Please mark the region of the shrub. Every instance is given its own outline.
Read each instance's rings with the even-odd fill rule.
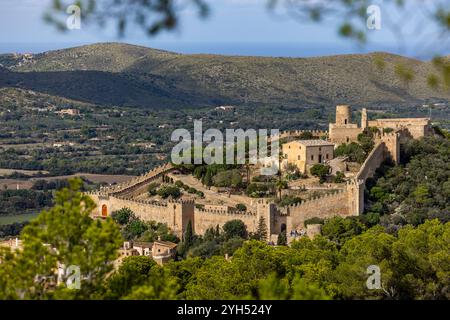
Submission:
[[[306,219],[304,223],[305,227],[310,224],[324,224],[324,220],[320,218],[316,217],[312,217],[314,218]]]
[[[178,187],[170,185],[166,185],[157,190],[157,194],[163,198],[165,199],[169,197],[176,199],[180,197],[182,193]]]
[[[235,169],[233,170],[222,171],[216,174],[213,178],[213,182],[216,187],[230,187],[235,188],[239,187],[242,183],[242,178],[238,170]]]
[[[189,194],[194,194],[198,191],[194,188],[190,187],[187,191]]]
[[[349,144],[342,144],[337,147],[335,151],[335,156],[346,156],[348,157],[350,161],[354,162],[363,163],[366,157],[366,153],[362,147],[362,146],[357,143],[353,142]]]
[[[204,198],[204,193],[202,191],[198,191],[197,189],[196,193],[197,195],[203,198]]]
[[[175,182],[175,186],[180,187],[178,188],[183,188],[184,187],[184,183],[181,181],[179,180]]]
[[[248,185],[246,191],[247,195],[254,198],[264,197],[270,194],[270,186],[267,184],[262,184],[252,183]]]
[[[300,197],[296,196],[285,196],[277,203],[281,206],[284,207],[296,204],[301,202],[302,200]]]
[[[334,183],[342,183],[344,182],[345,174],[339,171],[338,171],[334,177],[333,180]]]
[[[124,235],[127,240],[131,240],[141,236],[148,228],[148,226],[142,221],[138,219],[132,219],[126,226],[124,231]]]
[[[157,193],[157,189],[159,185],[159,184],[155,182],[151,182],[153,183],[150,183],[147,189],[149,194],[152,196],[155,196]]]
[[[240,238],[246,238],[247,236],[247,232],[245,224],[240,220],[236,219],[237,220],[231,220],[225,223],[223,227],[224,234],[226,239],[229,239],[237,237]]]
[[[112,219],[118,223],[118,224],[123,225],[127,224],[131,219],[135,217],[135,215],[133,211],[131,209],[127,208],[122,208],[121,210],[115,211],[111,214]]]
[[[328,165],[320,164],[316,164],[311,167],[310,172],[313,176],[316,176],[320,178],[320,182],[322,183],[325,181],[325,177],[328,175],[330,168]]]

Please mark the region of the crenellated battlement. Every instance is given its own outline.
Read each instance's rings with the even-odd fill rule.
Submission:
[[[100,187],[99,193],[112,194],[112,195],[120,193],[125,193],[129,190],[135,187],[140,185],[145,184],[175,169],[171,163],[167,163],[153,169],[145,174],[140,175],[133,178],[128,181],[116,185],[105,187]]]
[[[319,137],[326,136],[328,135],[328,131],[324,130],[287,130],[285,131],[281,131],[278,137],[280,139],[292,137],[296,137],[300,136],[305,133],[311,133],[313,137]]]
[[[312,218],[317,218],[326,219],[338,216],[344,217],[358,215],[353,208],[352,198],[353,192],[350,188],[346,187],[346,188],[337,190],[334,192],[317,197],[312,198],[279,210],[279,216],[286,219],[287,226],[289,230],[296,230],[304,228],[305,221]]]
[[[195,204],[195,200],[193,199],[170,199],[166,202],[170,203],[183,204]]]
[[[117,195],[119,196],[110,196],[110,198],[115,198],[121,200],[137,203],[135,204],[144,204],[148,206],[159,207],[168,207],[169,204],[195,204],[195,203],[194,199],[183,199],[173,200],[171,199],[167,201],[146,200],[134,199],[133,197],[127,196],[123,196]]]
[[[195,208],[195,213],[204,214],[213,214],[231,216],[235,217],[244,216],[244,217],[249,216],[256,216],[256,213],[251,211],[240,211],[236,209],[232,208],[224,209],[213,209],[199,208]]]
[[[288,211],[288,212],[293,209],[297,209],[302,207],[309,206],[313,205],[314,206],[319,202],[325,201],[331,199],[331,198],[335,198],[340,195],[346,192],[348,190],[343,189],[339,189],[324,195],[320,196],[313,197],[309,199],[300,201],[300,202],[285,207]]]
[[[348,189],[349,186],[358,186],[358,187],[364,184],[364,180],[362,179],[355,179],[357,178],[346,181],[346,185]]]
[[[146,206],[153,207],[162,207],[166,208],[168,206],[168,202],[163,202],[152,200],[143,200],[135,199],[131,197],[121,196],[110,197],[112,198],[115,198],[121,200],[131,202],[138,204],[145,204]]]

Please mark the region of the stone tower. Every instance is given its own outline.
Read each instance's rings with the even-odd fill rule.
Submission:
[[[367,109],[365,108],[363,108],[361,112],[361,127],[363,130],[367,128],[368,126],[368,122]]]
[[[336,125],[339,126],[344,126],[351,123],[351,107],[348,105],[340,105],[336,106]]]
[[[195,225],[194,210],[195,204],[193,200],[177,200],[175,201],[169,201],[167,205],[167,210],[169,214],[173,220],[172,224],[168,224],[179,237],[182,238],[187,226],[190,220],[194,233],[195,231]]]
[[[348,206],[352,215],[361,215],[364,211],[364,195],[365,185],[364,180],[360,179],[353,179],[347,182]]]
[[[344,143],[349,143],[357,140],[358,135],[362,132],[363,129],[359,127],[357,123],[351,123],[351,107],[348,105],[337,105],[336,108],[336,123],[329,123],[329,141],[333,143],[338,145]]]

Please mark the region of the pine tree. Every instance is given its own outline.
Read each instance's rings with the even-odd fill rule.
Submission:
[[[95,220],[91,218],[91,214],[95,207],[93,200],[87,195],[80,192],[84,182],[79,178],[69,180],[69,187],[56,191],[54,206],[48,210],[43,211],[25,227],[20,236],[23,241],[23,249],[13,252],[0,250],[0,299],[98,299],[105,279],[111,272],[113,268],[113,261],[117,258],[118,250],[122,243],[119,227],[110,217],[104,220]],[[80,289],[74,290],[68,288],[69,278],[75,274],[71,270],[76,270],[78,268]],[[62,274],[58,278],[61,282],[60,286],[56,287],[55,270],[62,270]]]

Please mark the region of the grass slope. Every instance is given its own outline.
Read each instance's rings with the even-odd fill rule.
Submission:
[[[241,105],[281,105],[304,108],[311,106],[345,103],[364,105],[407,103],[418,103],[427,99],[450,99],[450,93],[433,91],[426,83],[427,75],[434,71],[431,63],[385,53],[344,55],[312,58],[276,58],[209,55],[185,55],[142,47],[115,43],[104,43],[42,53],[26,58],[19,55],[0,55],[0,64],[12,71],[7,77],[0,78],[0,87],[10,86],[24,88],[93,103],[123,105],[153,108],[214,105],[226,103]],[[396,76],[395,68],[400,64],[415,71],[415,79],[407,85]],[[378,69],[373,62],[376,55],[383,57],[386,64],[383,70]]]

